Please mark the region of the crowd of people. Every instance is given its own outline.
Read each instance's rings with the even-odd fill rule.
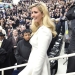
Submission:
[[[38,31],[38,36],[40,34],[40,41],[41,41],[45,43],[45,40],[47,45],[48,45],[47,47],[49,47],[49,49],[48,48],[46,48],[47,54],[49,54],[49,53],[51,49],[53,46],[56,40],[57,40],[59,34],[60,34],[60,31],[62,33],[63,37],[65,33],[65,21],[67,21],[66,16],[65,16],[67,12],[71,3],[73,3],[73,1],[72,0],[48,0],[47,2],[46,0],[42,1],[45,2],[46,5],[49,13],[49,15],[46,10],[44,11],[43,9],[40,10],[40,8],[39,9],[42,14],[39,16],[45,19],[45,20],[43,20],[44,22],[41,22],[42,24],[46,24],[47,25],[47,24],[50,24],[51,25],[51,27],[48,26],[47,27],[49,27],[51,29],[51,31],[48,30],[48,29],[43,26],[43,27],[41,27],[37,30],[38,27],[40,26],[40,22],[38,22],[39,26],[37,26],[37,24],[34,23],[32,20],[34,19],[36,21],[35,19],[37,19],[38,16],[37,17],[35,17],[36,13],[39,12],[39,11],[36,12],[35,10],[37,10],[37,8],[35,8],[35,10],[33,8],[36,6],[38,7],[38,4],[37,3],[38,1],[37,2],[35,2],[34,1],[31,4],[34,4],[35,3],[35,5],[31,7],[31,9],[29,9],[30,2],[27,1],[27,2],[26,1],[21,1],[18,3],[18,5],[14,5],[14,4],[12,4],[13,8],[10,7],[10,6],[8,8],[5,8],[0,10],[0,55],[2,55],[2,56],[0,56],[0,70],[1,68],[10,67],[10,66],[14,66],[16,62],[19,65],[19,64],[27,63],[28,62],[29,55],[30,55],[30,60],[29,63],[34,63],[34,62],[31,62],[31,57],[33,57],[32,54],[34,54],[35,56],[34,57],[36,57],[38,59],[37,56],[36,56],[37,54],[36,55],[34,54],[35,52],[32,53],[31,51],[31,49],[34,49],[35,47],[33,47],[35,43],[36,44],[37,49],[41,49],[42,50],[42,48],[41,47],[39,48],[37,46],[38,43],[37,43],[38,41],[37,41],[39,38],[38,39],[37,38],[35,39],[34,38],[32,40],[35,40],[36,41],[36,43],[34,42],[32,43],[32,41],[31,41],[31,44],[29,43],[29,41],[31,37],[36,37],[36,36],[34,36],[34,33],[37,34],[36,32]],[[45,28],[47,31],[51,33],[49,37],[50,39],[49,39],[46,37],[51,42],[49,42],[48,41],[44,39],[44,40],[42,38],[44,38],[45,36],[49,36],[47,34],[45,35],[46,32],[44,31]],[[5,71],[4,75],[12,75],[13,69],[12,70]],[[29,69],[29,66],[30,64],[29,64],[28,67],[24,70],[26,74],[28,72],[28,74],[27,75],[29,75],[29,73],[31,73],[31,68],[30,68],[30,72],[28,70],[26,70],[28,68]],[[35,24],[37,28],[35,28],[34,30],[32,30],[31,25],[34,25]],[[32,72],[35,74],[36,73],[36,75],[38,75],[38,73],[35,70],[33,71]],[[34,64],[35,65],[34,68],[32,68],[32,69],[38,68],[38,69],[41,70],[38,68],[38,66],[36,66],[36,64]],[[43,34],[43,32],[39,33],[40,29],[44,31],[44,34]],[[21,71],[24,67],[22,67],[18,69]],[[37,65],[38,65],[38,64],[40,61],[38,61],[36,60],[36,62],[35,63],[37,63]],[[49,18],[47,19],[44,18],[46,14],[46,17],[48,17],[49,16]],[[38,54],[39,58],[40,59],[40,53],[42,55],[41,52]],[[46,75],[50,75],[48,74],[45,71]],[[44,37],[41,38],[41,35],[44,36]],[[44,47],[44,44],[40,46]],[[50,23],[48,19],[50,18]],[[44,60],[42,59],[41,60],[43,60],[42,62],[44,62]],[[46,21],[47,21],[48,23],[46,24]],[[57,35],[56,35],[56,32],[57,32]],[[50,44],[50,47],[49,47],[49,44]],[[31,55],[30,55],[30,52],[31,52]],[[47,66],[47,65],[44,65],[44,66]],[[39,72],[39,75],[41,72]],[[56,26],[54,27],[54,25]],[[51,37],[53,37],[53,39]],[[38,53],[39,50],[37,52]],[[47,62],[46,60],[45,62]],[[46,63],[44,63],[44,64],[46,64]],[[39,65],[41,65],[40,63]],[[43,67],[43,68],[45,68],[45,67]],[[42,74],[43,74],[43,71]],[[19,74],[22,75],[22,74]],[[46,11],[46,13],[45,12]],[[43,15],[41,16],[41,15]],[[55,28],[57,28],[55,29]],[[52,36],[52,35],[54,35]],[[32,46],[31,45],[32,44]],[[24,49],[26,49],[24,50]],[[48,59],[46,58],[46,59]],[[33,60],[33,61],[35,61]],[[26,71],[28,71],[26,72]],[[1,73],[0,74],[1,75]],[[39,1],[40,2],[40,1]],[[45,1],[46,1],[46,2]],[[41,4],[42,5],[42,4]],[[45,9],[45,8],[44,8]],[[32,10],[32,11],[31,10]],[[47,13],[47,14],[46,13]],[[35,14],[35,15],[34,15]],[[48,15],[48,16],[47,15]],[[40,19],[41,20],[41,19]],[[46,20],[46,21],[45,20]],[[48,20],[48,21],[47,20]],[[32,24],[33,23],[33,24]],[[39,30],[39,31],[38,31]],[[56,31],[56,32],[55,32]],[[33,33],[33,34],[32,34]],[[44,35],[45,35],[45,36]],[[53,37],[54,36],[54,37]],[[43,41],[42,40],[43,40]],[[42,43],[41,43],[42,44]],[[47,44],[48,43],[48,44]],[[50,43],[51,43],[51,44]],[[45,45],[46,46],[46,45]],[[47,51],[48,50],[48,51]],[[44,53],[45,54],[45,53]],[[43,64],[43,63],[42,63]],[[36,67],[35,67],[36,66]],[[42,66],[41,67],[42,67]],[[44,69],[43,69],[44,70]],[[24,73],[24,72],[23,72]],[[32,75],[32,74],[31,75]]]

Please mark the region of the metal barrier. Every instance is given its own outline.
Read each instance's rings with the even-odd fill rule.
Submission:
[[[72,72],[72,73],[60,74],[55,74],[58,75],[75,75],[75,72]]]
[[[3,74],[1,75],[4,75],[4,71],[7,70],[16,68],[26,66],[27,64],[28,63],[24,64],[23,64],[15,66],[8,67],[0,69],[1,73]],[[51,60],[54,60],[64,58],[75,56],[75,53],[71,53],[73,54],[64,54],[64,55],[52,58],[49,58],[49,62]],[[61,74],[55,74],[58,75],[75,75],[75,72],[71,73]]]

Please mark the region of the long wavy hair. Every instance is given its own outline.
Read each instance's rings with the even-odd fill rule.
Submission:
[[[42,2],[38,2],[33,4],[28,8],[32,9],[33,7],[37,7],[39,10],[44,16],[43,17],[43,22],[42,20],[43,25],[47,27],[51,30],[53,37],[55,37],[57,33],[56,33],[55,29],[55,25],[53,21],[51,19],[49,15],[49,14],[46,4]],[[35,23],[33,19],[30,27],[32,31],[32,35],[33,34],[37,31],[39,27],[38,23]]]

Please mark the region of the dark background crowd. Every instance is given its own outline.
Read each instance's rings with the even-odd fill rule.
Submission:
[[[1,9],[0,12],[0,24],[2,27],[3,28],[6,30],[6,34],[8,38],[9,36],[9,35],[12,31],[12,30],[16,28],[19,32],[20,33],[24,30],[22,29],[26,29],[24,28],[29,29],[29,27],[31,23],[30,10],[28,9],[30,2],[26,1],[21,1],[17,4],[19,5],[16,5],[12,4],[12,9],[9,5],[8,8]],[[57,26],[57,30],[58,32],[58,27],[61,27],[61,25],[63,29],[63,33],[64,35],[64,30],[65,16],[67,11],[69,7],[72,2],[72,0],[48,0],[50,1],[42,0],[45,2],[46,1],[47,6],[49,11],[50,17],[53,18],[53,22],[54,20],[56,24],[59,24],[55,26]],[[55,19],[58,19],[58,18],[60,19],[55,21]],[[32,4],[34,2],[33,0]]]

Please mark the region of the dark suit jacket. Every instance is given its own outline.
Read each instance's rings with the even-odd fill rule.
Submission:
[[[68,53],[70,54],[71,53],[75,53],[75,19],[73,19],[72,21],[71,19],[71,24],[72,32],[70,42],[68,49]],[[67,73],[71,72],[75,72],[75,56],[68,58]]]
[[[11,43],[8,39],[4,39],[2,43],[1,48],[5,49],[7,53],[7,56],[10,56],[10,53],[12,53],[12,47]]]
[[[23,39],[21,37],[17,37],[17,38],[16,42],[13,36],[9,38],[9,40],[11,43],[12,47],[12,51],[13,51],[11,56],[12,60],[11,58],[11,64],[12,66],[17,62],[15,56],[16,48],[13,47],[18,45],[16,44],[21,40]]]
[[[13,46],[17,46],[17,43],[21,40],[23,39],[21,37],[17,37],[17,38],[16,42],[13,36],[9,38],[10,43],[11,42],[13,48]]]
[[[71,20],[71,24],[72,32],[70,42],[68,50],[69,50],[68,53],[75,53],[75,19],[73,20]]]
[[[5,49],[5,50],[7,53],[6,58],[4,62],[5,63],[0,64],[0,69],[3,68],[11,66],[11,60],[10,62],[12,51],[12,46],[10,41],[6,39],[4,39],[2,43],[1,48]],[[4,74],[5,75],[11,75],[11,70],[7,70],[9,71],[5,71]],[[0,73],[0,75],[1,75],[1,74]]]
[[[17,60],[17,64],[23,64],[21,63],[25,60],[28,60],[30,52],[31,52],[31,46],[29,42],[30,41],[25,41],[24,39],[20,41],[18,42],[20,43],[18,43],[15,56]]]
[[[0,49],[0,64],[4,63],[4,62],[6,58],[7,53],[5,49],[1,48]]]
[[[17,64],[19,65],[20,64],[27,63],[27,61],[29,57],[31,50],[31,46],[29,42],[30,41],[25,41],[24,39],[20,41],[18,42],[20,43],[18,43],[15,56],[17,60]],[[19,70],[22,70],[24,68],[19,68]]]

